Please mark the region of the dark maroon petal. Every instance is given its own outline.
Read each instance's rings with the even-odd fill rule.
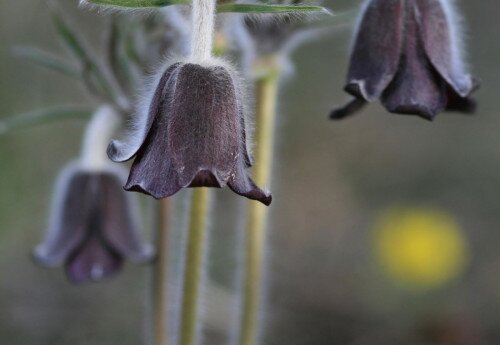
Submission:
[[[244,158],[244,162],[246,166],[247,167],[251,167],[253,164],[253,158],[249,150],[247,140],[247,130],[245,116],[244,112],[243,105],[240,104],[238,107],[238,111],[240,118],[240,124],[242,132],[241,147],[241,151],[243,152]]]
[[[357,97],[370,101],[377,99],[393,78],[396,73],[400,58],[403,39],[404,5],[405,1],[383,0],[373,0],[368,3],[361,20],[353,47],[347,79],[346,91]]]
[[[137,211],[133,206],[132,194],[124,192],[121,186],[121,180],[115,174],[101,174],[101,189],[100,193],[102,213],[101,235],[106,243],[122,256],[136,262],[144,262],[152,259],[154,252],[151,246],[143,244],[139,235],[139,226]]]
[[[183,186],[189,185],[197,173],[201,170],[211,171],[221,186],[225,185],[240,155],[242,130],[235,87],[233,78],[225,68],[221,67],[208,68],[193,64],[187,64],[181,68],[177,82],[176,93],[173,99],[168,124],[168,151],[170,152],[175,170],[179,172],[179,183]]]
[[[427,58],[423,49],[421,41],[417,33],[417,27],[413,2],[408,2],[409,8],[407,12],[405,27],[406,28],[405,41],[403,52],[397,74],[394,79],[382,95],[381,100],[385,107],[391,112],[403,114],[414,114],[430,120],[437,114],[446,108],[447,96],[446,84],[434,69]]]
[[[135,156],[145,141],[155,119],[162,111],[163,104],[166,100],[167,88],[172,87],[172,83],[175,82],[176,76],[180,63],[175,63],[168,67],[165,72],[161,77],[153,95],[148,112],[142,116],[146,117],[144,118],[137,119],[136,127],[132,132],[128,134],[126,141],[113,140],[108,147],[107,153],[110,159],[116,162],[123,162],[129,160]]]
[[[241,160],[228,182],[228,187],[233,191],[238,194],[253,200],[259,201],[268,207],[272,201],[272,197],[269,192],[265,192],[258,187],[248,175],[245,169],[244,165]]]
[[[455,18],[450,18],[454,15],[451,11],[451,4],[444,5],[442,0],[421,0],[412,2],[418,12],[418,17],[420,33],[426,53],[433,66],[454,90],[460,97],[467,97],[475,88],[475,83],[472,77],[465,72],[464,64],[460,55],[460,49],[457,42],[460,38],[458,33],[453,26],[453,20],[458,20]]]
[[[43,265],[50,266],[62,264],[67,258],[81,243],[84,239],[86,234],[87,218],[90,211],[88,204],[92,197],[91,193],[89,189],[90,176],[77,170],[77,165],[72,164],[65,168],[58,178],[51,213],[52,211],[51,219],[47,236],[42,243],[35,248],[33,252],[33,257],[36,262]]]
[[[131,190],[144,192],[158,198],[167,197],[192,184],[199,185],[201,180],[194,180],[201,171],[209,171],[214,177],[220,187],[225,186],[240,155],[242,135],[238,104],[232,76],[222,67],[204,67],[193,64],[185,64],[180,68],[175,84],[168,89],[168,97],[171,101],[165,103],[161,115],[156,118],[146,142],[138,153],[125,188]],[[212,186],[216,183],[211,178],[207,179],[207,186]]]
[[[333,109],[330,114],[330,119],[335,120],[339,120],[353,115],[360,111],[367,103],[364,99],[361,99],[354,97],[351,100],[341,107]]]
[[[115,252],[110,248],[105,246],[103,242],[96,236],[91,236],[70,258],[66,265],[66,270],[68,278],[74,283],[81,283],[87,281],[99,281],[109,276],[118,271],[122,267],[123,259]]]

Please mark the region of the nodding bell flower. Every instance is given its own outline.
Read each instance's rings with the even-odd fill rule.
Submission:
[[[122,267],[125,258],[135,262],[143,262],[150,261],[154,255],[152,247],[141,242],[138,230],[139,226],[137,211],[132,195],[123,191],[122,184],[126,177],[126,172],[113,166],[102,159],[105,154],[91,150],[98,141],[97,132],[110,123],[109,107],[102,107],[87,130],[86,144],[92,145],[84,149],[84,153],[81,159],[68,165],[58,177],[52,207],[52,212],[48,232],[45,240],[33,250],[33,259],[41,265],[50,267],[64,265],[69,280],[75,283],[100,280],[116,272]],[[105,146],[100,148],[105,153]]]
[[[361,16],[352,52],[345,90],[355,98],[344,107],[334,110],[330,116],[334,119],[343,118],[357,111],[366,103],[379,99],[389,112],[404,114],[415,114],[431,121],[438,113],[447,110],[473,112],[476,103],[468,97],[479,85],[466,71],[461,54],[461,39],[456,16],[450,0],[368,0]]]
[[[185,187],[222,187],[227,186],[237,194],[259,201],[267,205],[271,204],[271,195],[257,187],[245,170],[252,164],[246,142],[245,118],[237,80],[230,68],[214,59],[210,63],[204,64],[184,62],[178,62],[170,65],[163,71],[154,85],[154,90],[145,111],[139,121],[134,132],[130,133],[126,141],[112,141],[108,149],[108,155],[113,161],[120,162],[129,160],[135,157],[125,189],[131,191],[139,191],[157,198],[169,197]]]

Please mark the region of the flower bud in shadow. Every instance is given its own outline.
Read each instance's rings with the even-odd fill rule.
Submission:
[[[250,165],[250,157],[247,149],[245,123],[242,104],[237,81],[230,69],[221,63],[206,65],[179,62],[169,66],[155,84],[155,89],[147,110],[137,127],[135,133],[130,133],[127,141],[113,141],[108,148],[108,155],[113,161],[122,162],[135,157],[125,189],[131,191],[139,191],[157,198],[169,197],[184,187],[228,187],[238,194],[261,202],[267,205],[271,204],[271,195],[259,189],[247,174],[246,170]]]
[[[368,0],[362,14],[351,55],[350,63],[345,90],[356,98],[344,107],[333,111],[330,118],[337,119],[350,115],[360,109],[364,103],[379,99],[389,112],[402,114],[414,114],[431,121],[438,113],[446,110],[473,112],[476,104],[468,97],[478,86],[477,81],[467,73],[461,54],[460,35],[456,15],[449,0]]]
[[[293,63],[291,61],[291,54],[300,46],[306,42],[316,39],[327,31],[310,25],[316,17],[309,14],[299,13],[293,14],[258,14],[260,15],[251,14],[236,16],[232,20],[228,34],[234,45],[241,49],[243,53],[243,66],[248,74],[253,74],[252,70],[256,68],[255,61],[263,57],[275,57],[279,63],[280,69],[286,75],[290,75],[294,69]],[[277,0],[268,2],[271,4],[292,5],[300,4],[298,1],[288,1]]]
[[[66,167],[58,178],[52,208],[52,213],[48,233],[43,243],[37,246],[33,252],[33,259],[41,265],[51,267],[64,264],[69,280],[74,283],[79,283],[87,281],[98,281],[118,271],[122,266],[124,259],[128,259],[134,262],[145,262],[151,260],[153,256],[153,250],[151,246],[143,244],[140,240],[138,230],[138,219],[131,195],[126,193],[121,187],[123,174],[112,170],[96,172],[83,169],[79,163],[74,163]]]

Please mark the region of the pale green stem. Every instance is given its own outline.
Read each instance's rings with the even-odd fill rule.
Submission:
[[[169,234],[169,229],[168,225],[170,220],[170,198],[164,198],[158,204],[158,229],[156,241],[157,245],[157,256],[154,269],[153,284],[153,345],[166,345],[168,337],[168,324],[167,319],[168,311],[168,281],[169,267],[168,262]]]
[[[266,233],[266,223],[268,208],[257,202],[249,201],[247,211],[246,238],[246,255],[242,317],[241,322],[240,345],[255,345],[257,340],[259,328],[258,323],[262,291],[263,261]],[[276,106],[278,91],[278,72],[273,70],[255,81],[256,91],[256,122],[253,178],[258,186],[269,186],[272,168],[273,137],[276,112]]]
[[[184,276],[184,293],[182,303],[181,328],[180,345],[197,345],[197,340],[198,330],[200,289],[202,280],[203,270],[203,259],[205,255],[206,247],[206,235],[209,195],[208,188],[194,188],[192,199],[190,215],[190,223],[188,231],[186,258],[186,266]]]

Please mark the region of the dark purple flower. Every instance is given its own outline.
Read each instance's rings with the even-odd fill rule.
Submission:
[[[238,194],[261,202],[267,205],[271,203],[271,196],[257,187],[247,174],[246,170],[250,165],[250,158],[247,148],[244,117],[236,80],[226,67],[218,65],[208,67],[190,63],[175,63],[167,68],[158,82],[145,116],[138,125],[137,133],[130,135],[128,142],[113,141],[108,148],[108,155],[114,161],[122,162],[135,157],[125,190],[142,192],[157,198],[169,197],[184,187],[222,187],[226,185]]]
[[[60,176],[57,183],[49,231],[44,242],[36,247],[33,253],[34,260],[41,265],[50,267],[65,264],[68,278],[75,283],[87,281],[97,281],[114,273],[120,269],[125,258],[135,262],[144,262],[152,259],[153,251],[150,246],[142,244],[139,238],[137,217],[131,203],[131,196],[121,189],[122,180],[116,172],[99,172],[82,170],[77,163],[67,167]]]
[[[479,84],[466,71],[461,55],[460,38],[456,21],[456,15],[449,0],[369,0],[362,15],[352,52],[345,90],[356,98],[344,107],[333,111],[330,117],[337,119],[347,116],[360,109],[364,103],[379,99],[389,112],[418,115],[431,121],[438,113],[447,110],[472,112],[476,106],[469,96]]]

